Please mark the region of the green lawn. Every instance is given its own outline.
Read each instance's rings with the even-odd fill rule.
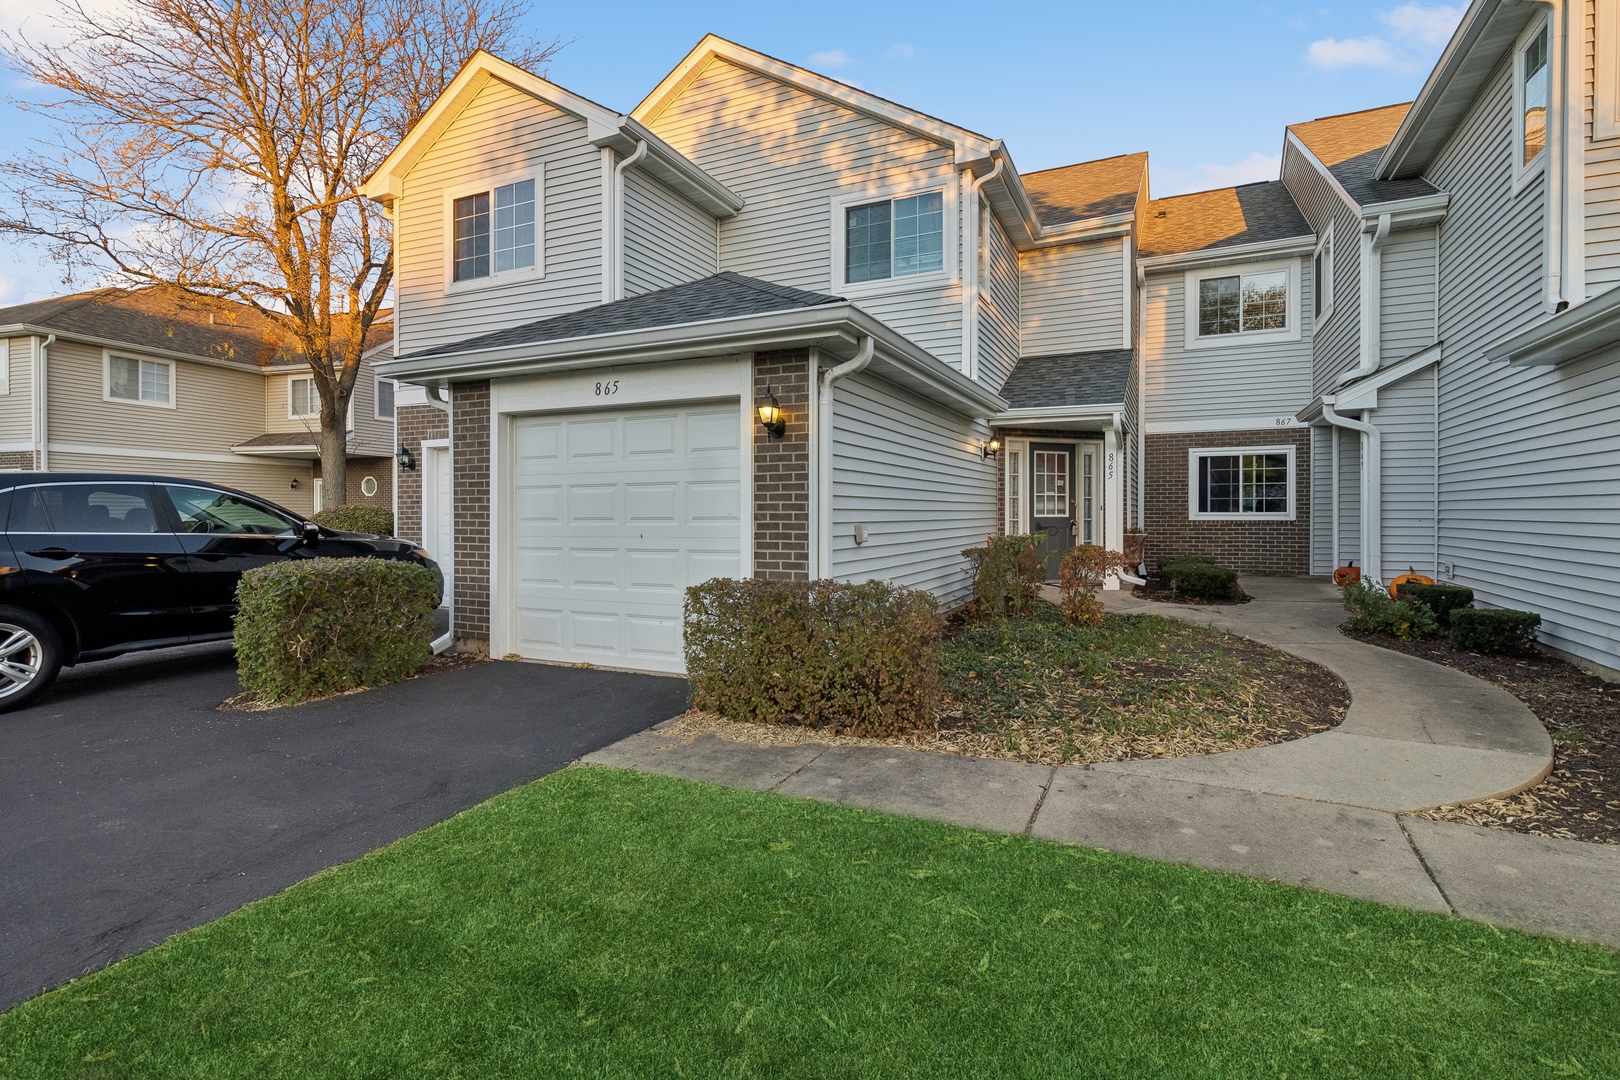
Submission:
[[[602,769],[575,768],[506,796],[0,1016],[0,1076],[304,1077],[423,1076],[803,1077],[1531,1077],[1620,1075],[1620,955],[1258,882],[1045,843]]]

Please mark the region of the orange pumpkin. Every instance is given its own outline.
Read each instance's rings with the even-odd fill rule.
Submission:
[[[1416,583],[1430,585],[1435,583],[1433,578],[1416,573],[1414,568],[1409,566],[1408,573],[1394,577],[1387,588],[1391,598],[1397,598],[1397,590],[1399,585],[1406,583]]]
[[[1335,584],[1342,587],[1357,584],[1360,580],[1361,570],[1352,564],[1338,568],[1334,571],[1333,578]]]

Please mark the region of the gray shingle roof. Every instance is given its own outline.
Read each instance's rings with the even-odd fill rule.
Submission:
[[[604,334],[677,326],[700,322],[808,308],[844,302],[842,298],[792,288],[730,272],[723,272],[703,279],[470,338],[401,357],[411,359],[594,336]]]
[[[1135,208],[1148,160],[1146,151],[1024,174],[1023,182],[1043,226],[1054,226],[1101,216],[1129,212]]]
[[[1362,206],[1437,193],[1437,189],[1421,178],[1387,181],[1375,179],[1377,162],[1409,109],[1410,102],[1327,117],[1289,126],[1289,130],[1304,143],[1355,201]]]
[[[1311,235],[1312,231],[1282,181],[1270,181],[1152,200],[1147,206],[1140,227],[1140,254],[1145,257],[1199,251]]]
[[[1012,409],[1075,407],[1095,405],[1115,405],[1123,402],[1129,379],[1132,350],[1120,349],[1027,357],[1021,358],[999,392]]]

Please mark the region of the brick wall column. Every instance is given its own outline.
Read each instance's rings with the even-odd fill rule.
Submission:
[[[753,425],[753,517],[754,551],[753,576],[777,580],[809,580],[810,437],[809,416],[811,391],[807,349],[755,354],[753,362],[753,402],[748,403],[751,409],[774,394],[785,414],[786,430],[783,439],[773,441],[756,421]]]
[[[462,648],[487,650],[490,631],[490,477],[491,473],[490,384],[486,381],[454,384],[452,388],[452,478],[454,517],[454,634]]]

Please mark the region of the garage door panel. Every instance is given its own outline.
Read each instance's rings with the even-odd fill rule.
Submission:
[[[519,457],[513,474],[517,579],[512,588],[516,651],[531,657],[675,672],[682,671],[681,621],[685,587],[714,577],[738,575],[741,569],[741,445],[738,403],[685,409],[664,407],[569,418],[539,417],[514,420]]]

